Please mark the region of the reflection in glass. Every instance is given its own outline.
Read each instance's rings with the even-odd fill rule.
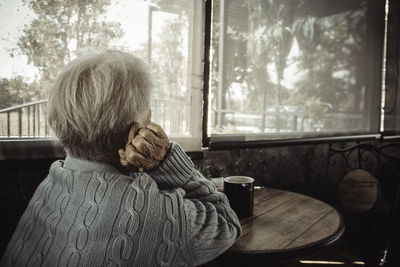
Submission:
[[[368,1],[354,1],[272,0],[268,1],[258,0],[248,1],[230,0],[214,1],[212,29],[212,55],[210,101],[210,114],[211,134],[260,133],[279,133],[279,135],[290,133],[305,134],[315,132],[335,133],[340,132],[367,132],[372,129],[370,116],[371,88],[368,83],[369,36],[367,30],[369,16]]]

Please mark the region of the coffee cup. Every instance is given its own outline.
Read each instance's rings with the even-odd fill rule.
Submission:
[[[227,196],[231,207],[236,213],[239,218],[247,217],[253,215],[254,193],[254,179],[250,177],[244,176],[230,176],[224,178],[224,192]]]

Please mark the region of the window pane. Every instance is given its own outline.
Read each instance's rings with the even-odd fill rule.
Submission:
[[[49,92],[49,86],[60,69],[68,62],[85,51],[88,47],[116,47],[132,52],[149,63],[156,81],[152,104],[152,120],[161,125],[170,136],[191,136],[191,89],[192,57],[189,47],[193,45],[189,29],[193,26],[193,3],[186,1],[163,0],[165,1],[119,0],[60,1],[42,0],[25,1],[7,0],[0,3],[0,59],[0,137],[52,136],[45,121],[46,102]]]
[[[379,125],[381,54],[383,31],[383,11],[384,1],[342,0],[338,1],[322,0],[269,0],[240,1],[216,0],[213,5],[211,78],[209,121],[211,136],[227,134],[255,134],[264,133],[271,137],[324,135],[379,132]]]

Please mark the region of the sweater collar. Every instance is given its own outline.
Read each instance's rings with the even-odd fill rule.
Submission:
[[[107,163],[102,162],[98,161],[91,161],[71,156],[72,155],[67,155],[67,157],[65,158],[63,166],[64,168],[76,171],[88,171],[105,172],[109,172],[118,174],[122,173],[115,167]]]

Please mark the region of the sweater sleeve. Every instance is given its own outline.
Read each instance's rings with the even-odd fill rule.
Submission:
[[[161,189],[166,189],[182,187],[186,183],[188,182],[191,175],[194,169],[194,165],[191,160],[177,143],[171,141],[171,147],[165,159],[153,170],[148,173]]]
[[[191,261],[192,265],[199,265],[211,260],[221,254],[229,248],[241,234],[241,227],[237,216],[231,208],[228,200],[224,193],[219,192],[212,182],[203,177],[201,173],[194,169],[193,163],[190,159],[183,151],[178,144],[172,143],[171,149],[167,157],[158,168],[148,174],[153,178],[159,186],[172,189],[178,187],[182,188],[182,203],[184,216],[185,234],[184,238]]]

